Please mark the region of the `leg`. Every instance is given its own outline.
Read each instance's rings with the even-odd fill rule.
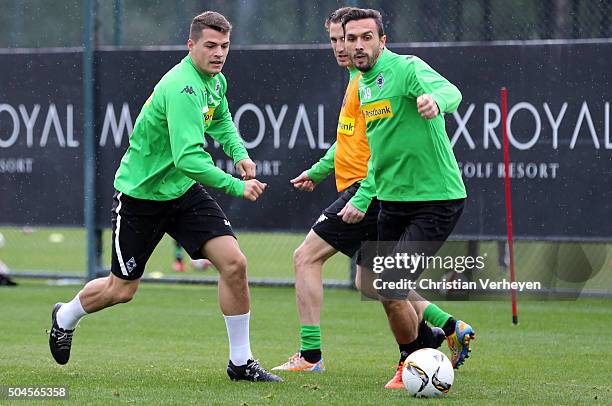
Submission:
[[[230,359],[226,370],[231,380],[268,381],[281,381],[282,379],[268,372],[259,365],[258,361],[253,359],[250,346],[250,301],[247,274],[247,259],[241,251],[235,238],[230,235],[223,235],[209,240],[202,246],[202,255],[210,259],[220,275],[218,288],[219,304],[225,319],[230,348]]]
[[[398,300],[383,300],[382,303],[388,319],[391,330],[397,342],[400,346],[414,342],[417,338],[418,324],[419,322],[417,314],[410,302]]]
[[[295,284],[296,288],[296,299],[300,322],[303,325],[320,325],[320,315],[323,299],[322,272],[322,267],[325,261],[336,253],[337,251],[314,232],[311,230],[302,244],[296,250],[293,257],[294,269],[296,280]]]
[[[218,288],[219,302],[220,308],[224,315],[229,316],[247,314],[250,310],[250,301],[248,284],[246,271],[247,267],[247,263],[246,258],[241,251],[235,238],[225,234],[224,236],[216,237],[207,241],[202,248],[202,254],[210,260],[218,271],[220,276]]]
[[[89,314],[93,313],[116,304],[129,302],[135,294],[139,286],[139,280],[124,280],[119,278],[112,274],[106,277],[93,280],[86,284],[84,288],[79,292],[78,296],[84,311]],[[61,310],[58,315],[60,319]]]
[[[113,224],[111,274],[107,277],[92,280],[68,303],[57,303],[52,310],[52,324],[49,341],[51,352],[56,361],[62,365],[68,362],[75,327],[86,314],[95,312],[114,305],[131,301],[138,288],[140,278],[144,271],[147,260],[163,235],[164,214],[167,210],[164,203],[131,198],[116,191],[113,200],[112,226]]]

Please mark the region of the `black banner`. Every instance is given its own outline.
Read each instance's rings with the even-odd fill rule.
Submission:
[[[397,53],[418,55],[460,88],[464,98],[457,112],[446,116],[447,129],[470,196],[455,235],[467,238],[502,238],[505,233],[504,189],[499,88],[507,86],[509,94],[510,151],[515,235],[519,238],[612,240],[609,215],[612,209],[612,139],[610,135],[609,62],[612,57],[612,43],[590,44],[392,48]],[[270,186],[256,204],[214,193],[236,229],[306,231],[324,208],[337,197],[332,176],[311,193],[297,192],[288,181],[319,159],[334,140],[338,113],[348,74],[336,66],[330,49],[300,50],[232,50],[223,71],[228,79],[228,97],[232,113],[251,155],[258,164],[259,178]],[[81,53],[54,53],[50,54],[0,54],[0,65],[5,79],[0,84],[0,224],[63,225],[83,225]],[[109,226],[113,178],[138,112],[160,77],[186,54],[178,51],[121,51],[97,51],[96,56],[96,116],[98,224]],[[208,148],[221,169],[232,171],[232,161],[207,136]]]

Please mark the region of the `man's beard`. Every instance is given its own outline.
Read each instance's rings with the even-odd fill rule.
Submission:
[[[375,50],[372,56],[371,56],[366,53],[363,54],[366,56],[366,64],[363,66],[357,66],[355,62],[353,60],[353,66],[362,72],[366,72],[372,69],[372,68],[375,64],[380,54],[380,50]]]

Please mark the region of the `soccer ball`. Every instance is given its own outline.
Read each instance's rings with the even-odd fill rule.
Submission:
[[[405,360],[402,373],[402,380],[407,391],[414,397],[436,397],[447,393],[450,389],[454,380],[454,371],[450,360],[441,352],[435,349],[428,348],[418,350],[413,353]]]

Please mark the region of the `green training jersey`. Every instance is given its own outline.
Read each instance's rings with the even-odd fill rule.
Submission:
[[[442,113],[455,111],[461,100],[461,94],[456,87],[416,56],[402,56],[385,49],[370,71],[363,72],[360,82],[359,96],[366,123],[366,131],[371,150],[371,161],[378,199],[385,201],[424,201],[460,199],[466,197],[466,191],[445,128],[445,121]],[[423,119],[417,111],[416,98],[424,94],[430,94],[439,107],[441,113],[431,120]]]
[[[204,132],[208,134],[222,145],[225,153],[236,162],[248,158],[248,154],[233,122],[226,98],[227,82],[222,73],[211,76],[202,73],[194,66],[190,56],[186,56],[182,61],[165,74],[155,87],[136,120],[127,151],[123,157],[115,177],[114,185],[117,190],[129,196],[150,200],[169,200],[182,196],[196,181],[208,186],[221,189],[228,194],[239,197],[243,196],[244,182],[228,174],[215,166],[212,157],[204,149]]]

